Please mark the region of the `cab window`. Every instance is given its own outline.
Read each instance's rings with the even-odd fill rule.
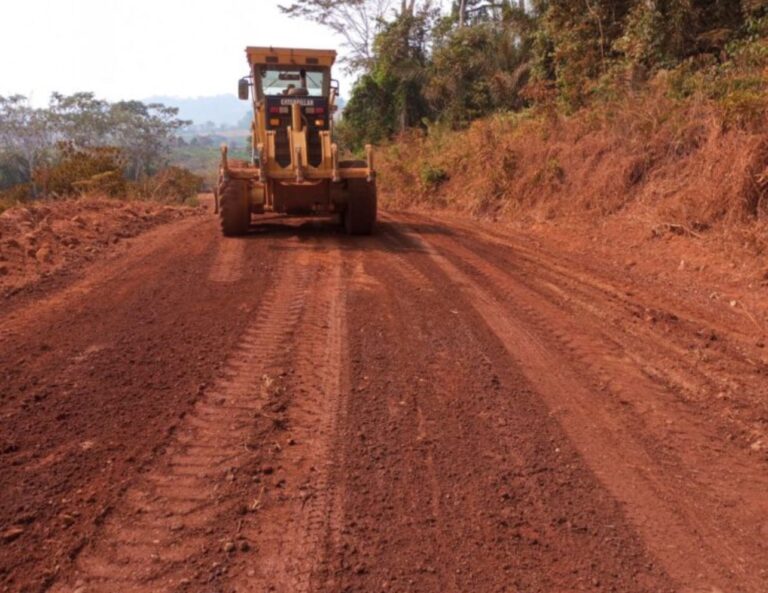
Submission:
[[[300,68],[294,68],[263,66],[261,70],[261,86],[265,96],[307,96],[318,97],[322,96],[325,87],[327,73],[325,71]]]

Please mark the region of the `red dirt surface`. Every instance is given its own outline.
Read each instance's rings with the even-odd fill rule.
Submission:
[[[315,221],[267,222],[243,239],[222,239],[212,216],[194,217],[157,227],[59,285],[37,289],[35,300],[15,294],[0,317],[0,423],[0,591],[76,593],[242,592],[613,592],[762,593],[768,589],[768,439],[768,360],[753,321],[729,305],[702,294],[685,276],[647,278],[594,252],[574,251],[530,233],[424,214],[385,214],[376,236],[348,238],[333,225]]]
[[[121,201],[95,198],[86,198],[77,200],[47,201],[10,209],[0,214],[0,295],[13,294],[38,281],[100,257],[102,253],[125,239],[135,236],[157,225],[200,213],[197,209],[172,207],[152,202]]]

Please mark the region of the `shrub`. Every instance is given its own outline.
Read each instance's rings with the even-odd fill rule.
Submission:
[[[60,159],[54,165],[38,167],[33,173],[33,180],[46,196],[66,196],[81,195],[85,193],[97,192],[113,197],[125,194],[126,188],[119,149],[111,147],[103,147],[88,149],[78,149],[71,146],[62,146]]]
[[[765,115],[768,102],[763,92],[751,90],[738,90],[730,93],[720,100],[719,104],[723,112],[723,117],[725,125],[729,127],[737,127],[748,129],[758,126],[764,122]]]
[[[152,176],[144,179],[133,186],[133,192],[138,198],[193,205],[194,201],[204,182],[203,178],[182,167],[172,166],[164,169]]]
[[[31,188],[29,184],[19,184],[0,192],[0,212],[12,207],[27,200],[31,194]]]
[[[443,169],[441,167],[435,166],[429,163],[424,163],[421,168],[420,173],[422,184],[428,188],[435,188],[449,179],[448,173]]]

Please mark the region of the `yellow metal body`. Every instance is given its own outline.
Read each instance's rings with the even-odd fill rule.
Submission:
[[[375,175],[372,149],[366,146],[366,162],[339,162],[338,148],[333,141],[333,115],[336,111],[337,89],[331,82],[331,70],[336,58],[336,51],[328,50],[257,47],[246,47],[246,55],[250,70],[248,82],[254,113],[251,126],[253,154],[250,162],[230,162],[223,151],[219,178],[249,180],[249,203],[252,211],[274,211],[307,210],[325,212],[342,211],[348,198],[346,180],[361,179],[373,184]],[[301,79],[303,94],[279,96],[265,92],[261,84],[268,68],[271,72],[285,70],[292,81]],[[313,89],[315,94],[310,98],[306,86],[307,72],[323,80],[322,87]],[[323,105],[323,117],[313,116],[315,102]],[[308,127],[312,128],[312,144],[310,148]],[[273,112],[279,108],[279,116]]]

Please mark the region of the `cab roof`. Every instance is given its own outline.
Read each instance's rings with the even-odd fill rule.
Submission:
[[[329,67],[333,65],[337,55],[337,51],[331,50],[263,47],[252,47],[250,46],[246,48],[247,59],[250,65],[262,65],[273,64],[277,65],[312,66],[324,66]]]

